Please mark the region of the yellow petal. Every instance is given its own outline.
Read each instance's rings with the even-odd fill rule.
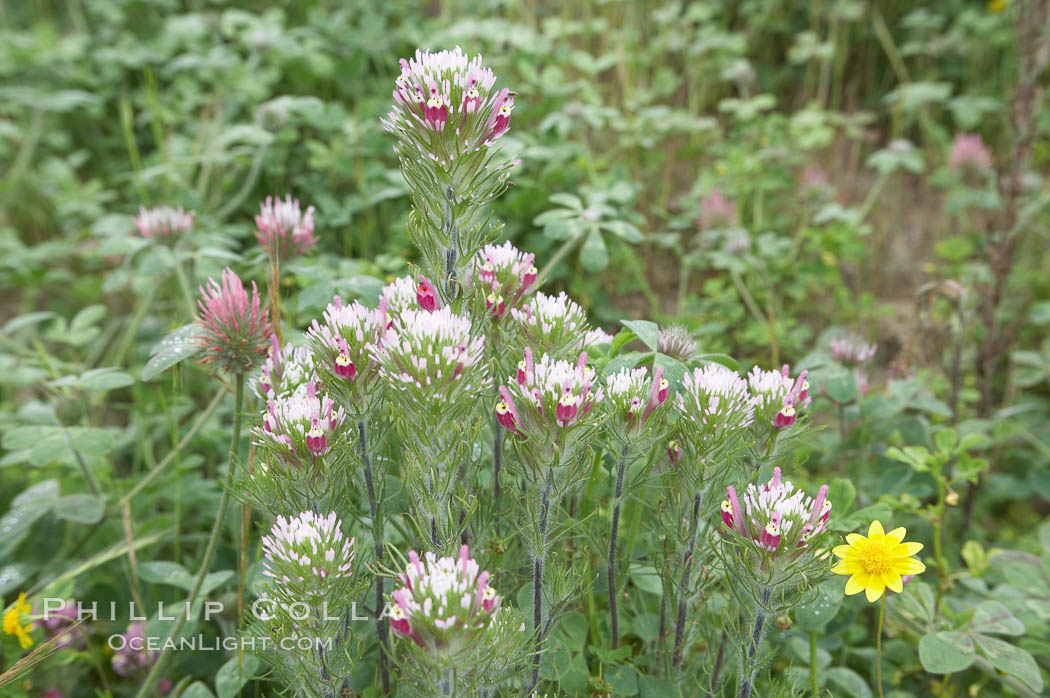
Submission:
[[[901,543],[904,539],[906,535],[906,529],[903,527],[898,527],[887,533],[886,536],[889,538],[893,538],[895,543]]]
[[[881,523],[877,520],[873,520],[870,525],[868,531],[868,537],[870,538],[874,536],[881,536],[885,535],[884,529]]]
[[[852,569],[846,565],[846,563],[844,560],[839,562],[831,568],[830,572],[837,574],[841,574],[846,575],[853,574]]]
[[[887,588],[897,593],[901,593],[903,590],[903,582],[900,574],[894,571],[890,571],[882,574],[881,579]]]
[[[832,551],[834,555],[840,558],[845,558],[847,554],[850,549],[850,545],[838,545],[833,548]]]
[[[924,547],[922,543],[914,542],[904,542],[894,547],[891,551],[891,555],[894,557],[909,557],[914,555],[921,551]]]
[[[854,545],[859,542],[866,540],[864,536],[856,533],[850,533],[846,535],[846,541],[850,546]]]
[[[926,565],[919,560],[912,558],[908,558],[903,560],[895,561],[893,565],[894,570],[900,574],[909,574],[914,575],[923,573],[926,569]]]
[[[856,574],[848,579],[845,588],[845,595],[853,595],[859,593],[864,590],[866,582],[867,582],[866,575],[862,576],[861,574]]]
[[[866,597],[869,602],[875,602],[881,597],[885,589],[885,585],[880,576],[872,575],[869,579],[868,583],[865,589]]]

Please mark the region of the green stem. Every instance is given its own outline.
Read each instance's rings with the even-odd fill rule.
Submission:
[[[210,417],[221,401],[225,391],[220,390],[183,437],[156,467],[149,471],[117,504],[122,507],[146,487],[174,461],[176,457]]]
[[[810,669],[811,688],[813,698],[817,698],[819,694],[818,668],[817,665],[817,635],[816,631],[811,631],[809,635]]]
[[[156,289],[156,285],[151,285],[139,305],[119,345],[111,365],[119,367],[122,363],[127,354],[136,335],[144,319],[152,304]]]
[[[175,248],[171,248],[171,253],[173,266],[191,318],[196,317],[196,307],[194,303],[194,298],[189,281],[178,254]]]
[[[616,564],[617,540],[622,499],[621,501],[628,451],[628,447],[626,443],[622,446],[620,462],[618,466],[611,523],[608,565],[608,575],[609,607],[611,626],[611,648],[615,650],[619,647],[619,621],[616,576]]]
[[[878,619],[877,640],[877,653],[876,676],[876,681],[879,698],[883,698],[881,663],[882,649],[882,633],[884,620],[886,600],[886,594],[884,593],[881,600]]]
[[[218,510],[203,558],[189,595],[188,600],[164,643],[164,648],[137,692],[136,698],[144,698],[153,692],[160,671],[175,645],[169,641],[178,636],[186,622],[188,615],[187,611],[192,608],[197,599],[217,547],[230,497],[240,437],[245,378],[243,371],[235,376],[235,402],[231,442],[227,472]]]
[[[560,246],[542,269],[538,275],[535,286],[539,287],[561,259],[582,239],[582,235],[578,234],[566,240]]]

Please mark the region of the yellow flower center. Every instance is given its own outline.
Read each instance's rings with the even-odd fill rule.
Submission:
[[[860,551],[860,562],[862,567],[865,572],[871,575],[879,575],[891,571],[892,565],[891,546],[884,541],[871,541],[870,538]]]

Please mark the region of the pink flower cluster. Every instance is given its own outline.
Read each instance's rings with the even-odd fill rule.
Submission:
[[[869,344],[862,338],[853,334],[849,334],[834,338],[830,342],[830,347],[836,360],[844,364],[857,365],[867,362],[875,356],[878,344]]]
[[[385,130],[404,136],[414,131],[435,134],[431,144],[436,144],[445,133],[450,137],[444,143],[453,144],[465,153],[492,143],[507,131],[514,106],[514,94],[507,89],[491,92],[497,76],[484,65],[480,55],[468,58],[459,46],[450,51],[427,52],[418,49],[413,59],[400,59],[401,70],[393,92],[395,103],[387,118],[382,121]],[[450,160],[459,154],[446,147],[431,150],[435,159]]]
[[[727,487],[727,498],[721,503],[721,516],[727,531],[754,543],[759,548],[774,553],[781,551],[788,553],[806,548],[814,537],[825,530],[832,506],[827,497],[828,485],[821,486],[815,499],[809,497],[804,491],[795,489],[791,482],[781,480],[781,469],[774,468],[773,475],[769,482],[759,486],[749,483],[743,498],[743,508],[734,486]]]
[[[331,398],[317,396],[315,383],[307,383],[306,395],[290,395],[269,400],[261,426],[253,429],[256,444],[263,448],[270,449],[293,464],[305,466],[315,459],[328,453],[339,436],[346,415],[342,407],[337,408]]]
[[[486,297],[486,306],[490,315],[497,319],[503,317],[508,308],[517,308],[525,295],[533,291],[539,273],[534,265],[534,254],[521,252],[508,241],[500,246],[490,244],[481,249],[476,256],[475,272],[482,285],[490,290]]]
[[[373,355],[379,366],[381,374],[395,390],[396,396],[411,400],[415,404],[446,410],[461,397],[474,400],[481,389],[489,383],[487,366],[483,359],[484,337],[472,334],[472,324],[468,318],[453,313],[449,307],[434,310],[405,310],[385,332],[373,351]]]
[[[388,326],[387,301],[382,299],[377,309],[370,309],[357,301],[344,305],[339,296],[335,296],[323,313],[324,324],[314,319],[306,339],[314,355],[317,371],[322,375],[327,390],[340,394],[347,393],[343,389],[353,384],[368,383],[377,373],[378,366],[373,354],[375,346]]]
[[[754,421],[755,403],[748,391],[748,386],[738,373],[718,364],[710,364],[686,374],[680,391],[677,396],[677,406],[680,413],[690,424],[700,436],[702,440],[719,439],[731,431],[749,426]]]
[[[169,206],[159,206],[150,208],[140,207],[138,216],[133,219],[136,226],[143,237],[149,239],[167,239],[184,233],[192,226],[195,212],[185,212],[181,206],[176,209]]]
[[[638,431],[647,421],[657,408],[665,403],[669,390],[669,383],[663,376],[663,367],[658,366],[650,379],[648,368],[623,368],[606,379],[605,391],[608,405],[619,418],[628,432]]]
[[[414,550],[409,553],[409,564],[399,578],[404,586],[395,590],[391,596],[393,603],[389,611],[390,626],[396,635],[409,638],[419,647],[443,655],[455,655],[476,643],[499,607],[500,598],[494,588],[489,585],[490,573],[481,570],[477,562],[469,557],[468,546],[462,545],[458,558],[448,557],[439,558],[432,552],[428,552],[421,560]]]
[[[206,351],[202,363],[216,363],[230,372],[245,372],[253,366],[260,355],[267,351],[273,331],[266,309],[261,309],[260,299],[256,285],[252,282],[252,293],[249,297],[240,278],[228,267],[221,273],[221,283],[209,278],[207,287],[200,287],[199,312],[198,321],[202,327],[202,334],[197,336],[197,341]]]
[[[279,597],[288,596],[297,601],[302,601],[300,594],[324,594],[330,591],[333,584],[351,576],[355,554],[354,547],[355,539],[346,537],[342,530],[342,524],[333,511],[326,516],[307,511],[293,517],[278,516],[269,534],[262,537],[263,563],[263,575],[272,580],[270,592]]]
[[[712,188],[711,192],[706,196],[702,198],[700,203],[701,211],[699,222],[701,229],[706,230],[736,226],[736,204],[730,200],[717,188]]]
[[[308,207],[305,213],[301,212],[299,200],[293,200],[289,193],[283,201],[279,198],[270,196],[260,205],[261,211],[256,218],[256,237],[260,245],[273,257],[280,259],[304,254],[318,242],[314,232],[313,206]]]
[[[807,371],[803,370],[797,378],[792,379],[789,374],[789,367],[785,364],[779,372],[763,370],[756,366],[748,375],[748,386],[754,398],[756,419],[761,423],[771,424],[778,430],[792,426],[796,421],[798,409],[808,405],[811,400],[809,396],[809,383],[807,379]]]
[[[604,398],[602,387],[594,387],[594,370],[588,366],[586,352],[581,352],[577,362],[573,364],[565,360],[555,360],[546,353],[538,363],[534,361],[531,349],[526,347],[523,360],[519,362],[517,375],[511,378],[510,386],[501,386],[499,390],[501,399],[496,406],[497,421],[506,429],[524,437],[547,433],[583,423],[595,404]]]
[[[958,170],[979,172],[990,169],[993,164],[993,158],[984,144],[980,135],[975,133],[959,133],[955,137],[949,157],[949,166]]]
[[[268,399],[304,392],[308,383],[319,383],[317,375],[314,369],[313,355],[307,347],[286,344],[282,349],[275,334],[271,336],[271,347],[256,384],[256,394],[260,397]]]
[[[158,659],[158,652],[147,649],[146,625],[142,622],[136,621],[129,624],[123,635],[123,640],[120,644],[120,649],[115,651],[111,661],[114,672],[119,676],[124,677],[130,676],[137,671],[147,669]]]

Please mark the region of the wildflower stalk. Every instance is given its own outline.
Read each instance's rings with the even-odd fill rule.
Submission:
[[[609,607],[611,624],[611,647],[615,650],[619,645],[619,626],[616,575],[616,559],[618,530],[622,499],[622,490],[627,460],[628,448],[626,442],[621,449],[621,455],[618,467],[614,498],[614,504],[611,521],[608,572]]]
[[[360,456],[362,461],[366,487],[372,521],[372,531],[377,563],[383,563],[384,550],[382,513],[376,495],[373,474],[367,448],[367,433],[365,421],[360,419],[357,424],[359,439]],[[381,615],[384,603],[384,578],[380,575],[376,575],[376,624],[379,647],[379,672],[383,696],[390,696],[390,684],[387,666],[388,641],[387,624]]]
[[[187,601],[174,626],[163,644],[164,647],[136,694],[136,698],[144,698],[153,690],[162,667],[175,645],[169,641],[178,636],[186,622],[188,609],[192,607],[196,601],[214,555],[230,497],[240,436],[245,377],[243,372],[237,372],[235,376],[235,401],[232,433],[227,472],[219,507],[203,557]]]
[[[553,464],[549,469],[541,497],[538,526],[539,540],[539,545],[533,560],[533,627],[536,638],[535,651],[533,662],[532,684],[533,690],[538,682],[542,642],[543,609],[542,592],[547,542],[547,524],[550,502],[550,495],[553,483]]]
[[[172,262],[178,282],[191,317],[196,314],[196,307],[193,294],[184,268],[181,260],[175,248],[171,249]]]
[[[816,698],[819,694],[819,686],[817,660],[817,635],[816,631],[811,631],[809,635],[809,652],[811,689],[813,697]]]
[[[767,607],[772,590],[767,586],[763,591],[762,601],[754,622],[751,638],[746,657],[746,666],[742,672],[739,698],[750,698],[758,671],[756,659],[767,617]]]
[[[494,414],[493,419],[494,426],[493,449],[493,497],[494,503],[498,502],[500,494],[500,475],[502,460],[502,437],[503,428],[499,423],[498,418]]]
[[[685,563],[679,595],[672,665],[676,672],[682,662],[686,617],[686,594],[691,575],[694,558],[694,552],[698,526],[701,500],[701,492],[697,491],[694,496],[692,512],[688,542],[683,553]]]
[[[725,647],[728,640],[728,632],[723,628],[711,678],[710,691],[714,694],[718,686],[721,669],[724,659]]]
[[[881,663],[882,647],[882,632],[884,620],[886,600],[886,594],[883,594],[880,605],[880,609],[878,618],[877,641],[876,682],[879,698],[883,698]]]

